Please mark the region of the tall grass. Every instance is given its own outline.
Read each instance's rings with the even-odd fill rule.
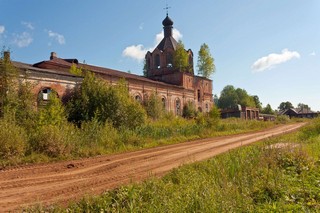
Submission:
[[[0,159],[2,159],[5,161],[11,160],[14,161],[23,156],[25,151],[27,147],[26,146],[27,143],[26,138],[26,134],[25,130],[9,120],[5,119],[1,119],[3,120],[0,120]]]
[[[250,121],[246,121],[238,119],[214,120],[208,122],[208,118],[204,116],[200,116],[196,119],[192,119],[188,120],[181,117],[176,117],[169,114],[158,120],[149,119],[148,122],[135,129],[121,128],[116,128],[109,122],[102,123],[96,119],[82,123],[80,128],[62,118],[58,125],[49,123],[40,125],[36,120],[32,122],[32,125],[24,125],[18,126],[15,121],[11,121],[0,119],[1,130],[0,165],[4,166],[8,165],[46,161],[54,161],[62,159],[70,159],[135,150],[145,148],[153,147],[165,144],[172,144],[202,138],[225,135],[235,134],[267,128],[276,125],[272,122]]]
[[[218,156],[207,161],[184,166],[174,170],[161,179],[154,178],[139,184],[131,184],[106,193],[101,196],[86,198],[79,202],[72,204],[66,209],[56,207],[53,211],[82,212],[317,212],[320,207],[320,154],[320,119],[317,119],[297,133],[293,133],[264,141],[253,145],[240,148]],[[311,147],[314,152],[309,152]]]

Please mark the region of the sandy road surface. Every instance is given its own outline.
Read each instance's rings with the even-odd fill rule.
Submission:
[[[0,212],[4,212],[12,210],[16,210],[30,205],[59,203],[66,204],[68,201],[80,199],[85,195],[98,194],[123,184],[146,179],[152,175],[161,176],[170,170],[183,164],[207,159],[218,154],[240,146],[249,144],[265,138],[296,130],[304,124],[298,123],[278,127],[258,132],[231,136],[206,139],[155,148],[133,152],[72,161],[28,166],[6,169],[0,171]]]

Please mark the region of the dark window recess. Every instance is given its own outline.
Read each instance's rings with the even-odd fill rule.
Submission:
[[[166,99],[164,98],[162,98],[162,103],[164,110],[166,107]]]
[[[42,91],[42,99],[44,100],[48,100],[49,99],[49,95],[51,91],[50,89],[45,89],[43,90]]]
[[[155,57],[155,68],[159,69],[160,67],[160,56],[158,53]]]

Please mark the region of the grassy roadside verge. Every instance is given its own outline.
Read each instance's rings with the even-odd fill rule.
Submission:
[[[54,207],[45,210],[56,212],[62,211],[67,212],[289,212],[317,212],[320,206],[320,119],[317,119],[297,132],[270,139],[248,146],[240,148],[218,156],[207,161],[184,166],[174,170],[161,179],[152,179],[139,184],[131,184],[106,193],[97,197],[88,197],[77,203],[72,204],[66,209]]]
[[[94,120],[83,124],[81,128],[78,128],[69,123],[62,124],[62,127],[52,126],[48,126],[36,131],[26,131],[22,128],[12,123],[0,119],[0,135],[2,147],[0,147],[0,167],[12,166],[21,164],[40,163],[82,158],[100,155],[124,152],[170,144],[178,143],[196,139],[235,134],[259,130],[271,127],[277,125],[273,122],[247,121],[238,119],[216,120],[214,124],[208,125],[207,121],[191,120],[187,120],[180,117],[170,117],[155,121],[150,121],[135,130],[123,129],[115,129],[109,124],[102,125]],[[5,157],[1,158],[2,153]]]

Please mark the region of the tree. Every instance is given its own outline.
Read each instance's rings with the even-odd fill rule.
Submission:
[[[185,104],[183,108],[183,112],[182,116],[185,118],[192,118],[196,117],[196,109],[193,102],[189,101],[188,100],[187,104]]]
[[[146,77],[147,77],[147,64],[146,59],[144,59],[143,64],[143,76]]]
[[[180,72],[189,72],[189,58],[188,54],[184,48],[184,43],[183,45],[182,41],[179,41],[176,50],[174,51],[173,58],[173,67],[177,69],[179,69]]]
[[[222,91],[218,102],[219,104],[218,106],[223,109],[229,108],[233,108],[237,106],[238,104],[242,106],[252,107],[256,107],[256,105],[253,96],[250,96],[247,92],[246,90],[238,88],[236,89],[231,85],[227,85]]]
[[[79,76],[83,76],[83,72],[82,69],[77,67],[76,64],[73,63],[71,67],[70,68],[69,72],[72,74]]]
[[[8,117],[19,125],[30,125],[35,116],[35,112],[33,104],[35,96],[31,91],[33,87],[33,85],[25,79],[19,77],[19,69],[15,68],[10,59],[10,52],[8,51],[2,50],[1,54],[0,63],[0,117]]]
[[[261,113],[268,114],[274,114],[274,110],[272,109],[270,104],[267,104],[266,107],[264,107],[261,111]]]
[[[5,112],[9,109],[13,108],[16,104],[17,105],[16,101],[18,100],[18,71],[13,65],[10,60],[10,52],[8,51],[2,50],[1,54],[0,63],[0,110],[1,116],[4,116]]]
[[[289,109],[294,108],[291,102],[287,101],[286,102],[282,102],[279,106],[278,109],[281,110],[285,110]]]
[[[48,126],[46,125],[60,126],[65,123],[67,122],[66,116],[65,109],[61,101],[58,97],[56,92],[52,91],[51,91],[49,95],[49,99],[48,103],[46,103],[44,107],[40,109],[39,114],[39,126]]]
[[[81,86],[75,93],[68,104],[68,119],[79,125],[84,121],[91,121],[96,118],[98,122],[104,123],[109,120],[115,128],[119,128],[123,127],[133,129],[145,122],[146,113],[141,104],[134,100],[129,94],[125,80],[120,80],[117,85],[108,85],[103,79],[97,78],[92,72],[85,72],[85,76]]]
[[[154,92],[153,92],[148,99],[144,101],[144,105],[147,115],[151,118],[155,120],[156,120],[162,117],[164,113],[164,109],[162,101],[160,97]]]
[[[242,106],[252,107],[256,107],[253,97],[249,95],[245,89],[238,88],[236,89],[237,99],[237,103],[241,105]]]
[[[259,109],[261,112],[262,108],[262,103],[260,101],[258,96],[256,95],[252,96],[252,97],[255,103],[255,107]]]
[[[299,103],[297,107],[301,109],[309,109],[310,111],[310,108],[307,104]]]
[[[204,77],[209,78],[211,74],[213,74],[215,71],[214,59],[212,56],[211,57],[210,50],[207,44],[203,43],[205,44],[202,44],[198,53],[198,61],[197,65],[198,69],[198,74],[203,76]]]
[[[224,87],[224,88],[221,92],[220,97],[218,102],[219,104],[219,108],[225,109],[228,108],[232,108],[236,106],[238,104],[237,99],[238,98],[234,86],[230,85],[228,85]]]

